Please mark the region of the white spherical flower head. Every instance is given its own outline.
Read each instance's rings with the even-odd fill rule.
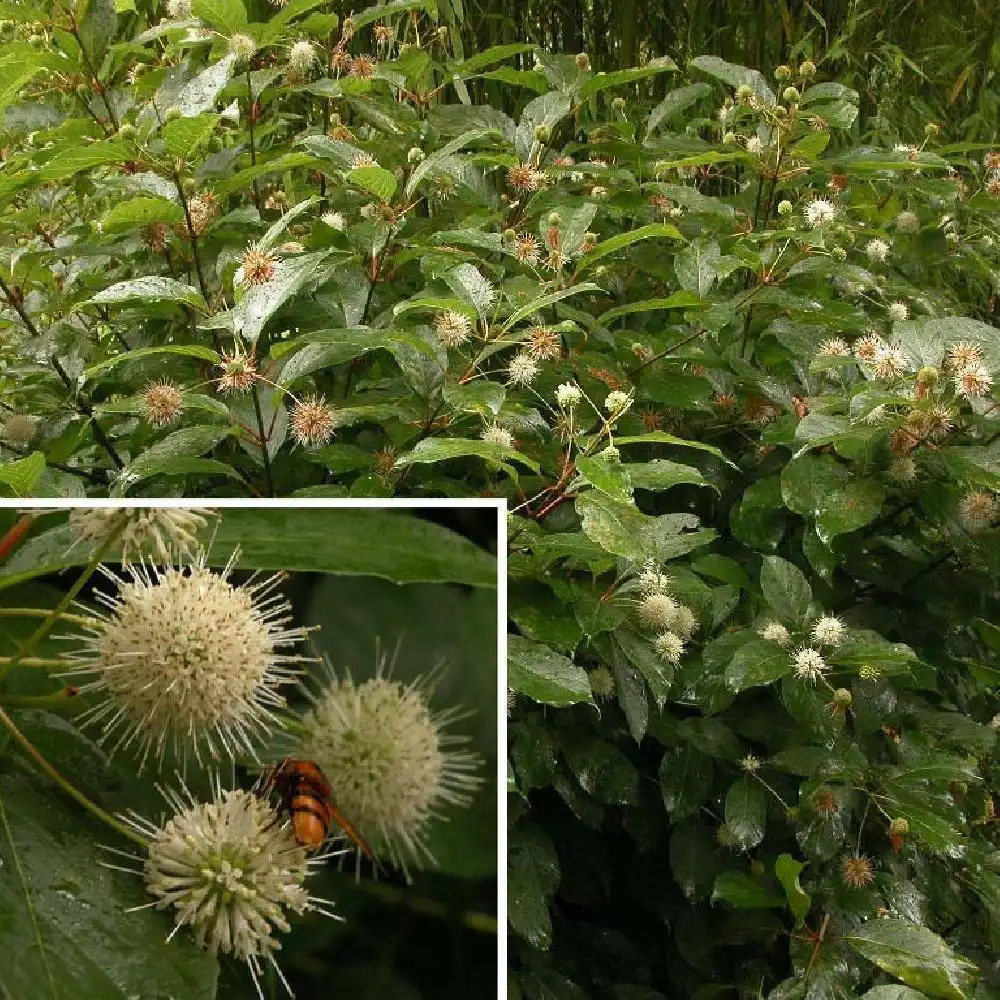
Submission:
[[[625,413],[630,407],[633,400],[631,394],[620,390],[616,390],[609,393],[604,402],[605,409],[612,415],[619,416]]]
[[[338,232],[343,232],[346,227],[346,221],[344,216],[338,212],[326,212],[320,218],[323,223]]]
[[[253,37],[245,33],[234,33],[229,40],[229,48],[231,53],[236,56],[236,63],[245,63],[251,59],[255,54],[257,50],[257,44]]]
[[[312,43],[304,39],[293,44],[289,52],[289,65],[294,71],[302,73],[311,68],[316,59],[316,53]]]
[[[897,215],[895,221],[896,227],[900,232],[911,233],[918,232],[920,225],[919,217],[913,211],[904,210]]]
[[[672,581],[669,575],[658,571],[655,565],[651,562],[646,564],[637,578],[637,582],[641,591],[646,595],[656,593],[669,594],[672,585]]]
[[[679,606],[673,598],[664,593],[652,592],[642,598],[637,607],[637,615],[642,625],[651,631],[663,631],[670,630]]]
[[[683,604],[679,604],[673,618],[670,629],[678,635],[685,641],[689,640],[695,633],[698,629],[698,620],[691,608]]]
[[[659,657],[666,662],[675,665],[679,662],[686,646],[680,636],[671,631],[665,631],[657,636],[653,642],[654,649]]]
[[[184,786],[182,792],[162,790],[174,815],[157,825],[132,813],[121,818],[149,842],[141,873],[156,910],[171,910],[176,925],[167,940],[183,927],[189,928],[198,947],[246,962],[259,994],[263,997],[259,980],[268,963],[273,966],[291,996],[291,992],[274,959],[280,945],[274,933],[291,931],[287,915],[315,911],[336,919],[329,901],[312,896],[303,885],[311,867],[322,862],[322,858],[308,858],[304,849],[297,845],[290,826],[264,797],[242,790],[223,790],[216,781],[212,802],[198,802]]]
[[[606,701],[614,697],[615,693],[615,684],[613,676],[608,668],[604,666],[599,666],[588,672],[588,677],[593,695],[597,700]]]
[[[812,229],[831,224],[836,215],[836,208],[829,200],[822,198],[816,198],[807,205],[805,211],[807,223]]]
[[[884,240],[876,238],[869,241],[865,247],[865,252],[871,261],[876,262],[884,262],[888,257],[890,250],[890,244]]]
[[[457,347],[466,342],[471,335],[472,326],[469,317],[462,313],[455,311],[447,311],[438,314],[433,321],[436,337],[441,344],[446,347]]]
[[[954,384],[956,392],[971,398],[984,396],[989,393],[993,383],[993,376],[986,367],[980,364],[974,364],[958,372],[954,377]]]
[[[888,314],[890,319],[895,322],[901,322],[907,320],[910,314],[908,306],[903,301],[892,301],[888,307]]]
[[[559,385],[556,390],[556,400],[561,409],[568,410],[572,410],[579,404],[582,398],[582,391],[575,383],[567,382]]]
[[[539,371],[539,366],[532,354],[527,351],[521,351],[512,358],[508,367],[508,383],[517,386],[527,386],[533,382]]]
[[[96,547],[108,541],[114,534],[118,534],[123,565],[131,564],[133,555],[152,554],[161,561],[168,563],[178,556],[191,556],[199,549],[198,535],[214,514],[212,510],[200,508],[75,508],[70,511],[68,525],[76,541]]]
[[[29,415],[14,413],[6,418],[3,425],[3,437],[12,444],[20,446],[26,446],[34,439],[37,429],[36,419]]]
[[[746,149],[748,153],[759,156],[763,151],[764,146],[762,140],[756,136],[752,136],[746,139]]]
[[[786,646],[790,641],[791,637],[787,628],[781,623],[774,621],[769,621],[762,628],[758,630],[758,634],[765,639],[776,643],[781,646]]]
[[[512,432],[495,422],[487,426],[482,432],[481,437],[484,442],[498,445],[503,448],[510,449],[514,447],[514,437]]]
[[[292,606],[275,591],[283,577],[279,575],[235,585],[228,580],[239,553],[218,574],[207,567],[204,555],[186,567],[155,568],[142,564],[131,569],[131,580],[124,580],[102,566],[103,573],[117,584],[117,595],[97,594],[107,613],[92,616],[81,650],[71,656],[79,665],[70,673],[95,675],[80,687],[102,699],[79,718],[102,727],[101,744],[112,742],[111,753],[135,744],[141,771],[151,755],[161,764],[168,747],[184,764],[190,752],[200,761],[204,752],[213,758],[244,753],[256,759],[256,741],[279,724],[272,710],[286,704],[277,688],[293,680],[299,671],[292,666],[310,659],[287,651],[307,637],[308,629],[288,626]]]
[[[846,634],[846,625],[836,616],[822,616],[815,623],[812,630],[812,636],[815,642],[822,645],[837,646],[842,642]]]
[[[466,806],[482,780],[475,774],[482,762],[475,753],[460,748],[466,739],[443,732],[458,716],[454,710],[435,714],[428,703],[436,682],[434,676],[404,684],[386,675],[384,658],[380,658],[376,677],[357,684],[347,673],[340,677],[328,666],[326,682],[318,691],[308,693],[313,704],[301,719],[305,734],[299,747],[299,754],[318,763],[335,790],[338,810],[356,826],[375,855],[400,867],[409,879],[409,865],[436,861],[426,845],[429,824],[447,806]]]
[[[797,678],[814,683],[821,679],[829,667],[820,652],[812,648],[807,647],[797,651],[794,656],[794,673]]]
[[[167,7],[167,12],[169,17],[176,20],[184,20],[192,18],[192,4],[191,0],[168,0]]]

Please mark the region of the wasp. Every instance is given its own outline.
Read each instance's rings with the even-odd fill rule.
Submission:
[[[296,842],[310,850],[319,850],[329,833],[331,827],[335,822],[368,858],[373,858],[372,851],[355,827],[337,810],[332,798],[332,790],[328,780],[317,764],[311,761],[287,757],[263,773],[260,786],[265,794],[276,793],[281,801],[281,808],[289,813]]]

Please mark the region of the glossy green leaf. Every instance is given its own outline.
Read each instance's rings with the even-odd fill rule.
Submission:
[[[173,301],[207,313],[207,307],[199,291],[187,284],[171,278],[156,276],[149,276],[116,283],[104,289],[88,300],[86,304],[103,305],[142,302]]]
[[[568,659],[543,644],[512,634],[508,639],[508,655],[507,659],[508,685],[516,691],[540,703],[557,706],[563,706],[592,701],[590,682],[585,671]]]

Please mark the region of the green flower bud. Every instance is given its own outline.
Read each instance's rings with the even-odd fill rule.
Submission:
[[[849,706],[853,700],[851,691],[845,688],[839,688],[834,693],[833,698],[834,704],[843,707]]]
[[[502,234],[502,241],[506,244],[513,244],[516,239],[516,232],[512,229],[505,229]]]
[[[170,122],[179,119],[182,115],[181,109],[176,106],[171,106],[164,112],[164,122]]]
[[[780,216],[786,216],[791,214],[793,210],[793,206],[790,200],[784,199],[779,202],[777,207],[777,211]]]
[[[808,79],[814,76],[816,72],[816,65],[810,60],[804,60],[799,68],[799,74],[804,79]]]
[[[625,109],[627,103],[625,99],[619,96],[614,98],[612,102],[612,106],[615,110],[622,111]]]
[[[907,820],[902,817],[893,818],[890,824],[890,834],[893,836],[904,836],[909,833],[910,828]]]
[[[789,79],[792,75],[790,67],[784,64],[777,66],[774,72],[775,79],[781,82]]]
[[[931,137],[936,136],[940,133],[941,129],[940,125],[934,122],[928,122],[925,126],[924,130],[927,137]]]
[[[782,97],[785,102],[790,104],[797,103],[800,99],[800,94],[797,88],[790,86],[783,89]]]
[[[533,129],[533,138],[539,142],[547,142],[551,137],[551,126],[540,124]]]
[[[119,128],[118,134],[124,139],[131,140],[137,136],[137,130],[134,124],[128,123],[123,123]]]
[[[591,66],[589,55],[582,51],[575,56],[575,63],[577,67],[582,73],[590,70]]]
[[[751,99],[754,93],[752,87],[747,84],[741,84],[736,91],[736,98],[741,101],[747,101]]]
[[[559,225],[561,221],[561,217],[558,212],[553,211],[549,215],[547,219],[547,224],[551,227]]]
[[[183,180],[182,187],[186,195],[192,195],[198,191],[198,183],[194,178],[188,177]]]
[[[722,140],[723,144],[728,145],[735,144],[736,140],[736,136],[734,132],[728,131],[723,134]]]
[[[831,248],[831,255],[833,259],[839,262],[843,262],[846,261],[847,255],[847,251],[842,246],[835,246]]]
[[[415,165],[420,163],[424,160],[425,156],[424,152],[418,147],[411,147],[408,152],[407,156],[407,160],[410,165]]]
[[[782,105],[775,105],[771,110],[776,118],[781,119],[785,119],[788,114],[788,110]]]

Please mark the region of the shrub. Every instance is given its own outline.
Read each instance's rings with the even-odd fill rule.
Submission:
[[[3,270],[8,324],[7,463],[0,472],[15,491],[505,496],[510,504],[510,909],[514,995],[653,997],[658,995],[891,996],[896,980],[932,998],[988,995],[999,869],[993,807],[998,630],[996,332],[998,154],[986,145],[952,141],[952,125],[934,121],[888,148],[861,130],[854,90],[825,76],[822,58],[760,72],[710,56],[601,73],[586,53],[556,54],[514,43],[461,58],[415,3],[374,8],[341,23],[307,0],[280,8],[192,0],[193,21],[152,26],[129,12],[47,35],[66,55],[12,41],[4,56],[28,97],[57,81],[67,96],[8,108],[3,226],[21,242]],[[514,89],[512,118],[485,98]]]

